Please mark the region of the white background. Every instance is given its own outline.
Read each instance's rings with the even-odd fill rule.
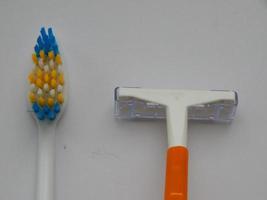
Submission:
[[[36,171],[37,135],[37,128],[26,107],[27,85],[27,75],[31,67],[31,54],[41,26],[52,26],[55,32],[69,69],[70,97],[67,110],[57,129],[56,168],[56,200],[163,200],[165,169],[165,155],[167,146],[165,122],[128,122],[115,120],[113,116],[113,89],[117,86],[139,86],[151,88],[206,89],[233,89],[239,92],[239,105],[235,121],[230,125],[189,123],[190,170],[189,191],[191,200],[223,200],[227,199],[244,200],[266,200],[267,196],[267,119],[266,115],[267,99],[267,0],[261,0],[138,0],[122,0],[28,1],[0,0],[0,90],[1,94],[0,115],[0,200],[34,200]]]

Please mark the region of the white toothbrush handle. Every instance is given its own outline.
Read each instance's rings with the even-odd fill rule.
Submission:
[[[55,126],[51,124],[52,125],[43,126],[39,126],[38,141],[38,159],[37,190],[37,196],[36,200],[54,200],[54,182],[55,160]]]

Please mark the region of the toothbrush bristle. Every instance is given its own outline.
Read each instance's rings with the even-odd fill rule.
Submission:
[[[48,28],[47,33],[44,27],[40,31],[40,35],[38,36],[36,45],[34,47],[34,52],[32,55],[32,60],[34,64],[34,68],[30,73],[28,77],[29,85],[30,83],[29,101],[32,106],[33,111],[39,120],[47,119],[52,121],[56,119],[57,115],[60,113],[62,104],[64,103],[64,75],[62,69],[62,62],[57,43],[55,37],[53,33],[52,28]]]

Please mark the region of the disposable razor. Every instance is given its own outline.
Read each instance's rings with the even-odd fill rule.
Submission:
[[[234,118],[238,102],[238,97],[237,92],[233,91],[201,90],[174,90],[152,89],[117,87],[115,90],[115,117],[122,119],[166,119],[167,123],[168,149],[167,152],[166,177],[165,182],[165,200],[188,200],[188,160],[187,137],[187,129],[188,119],[193,120],[211,122],[230,123]]]

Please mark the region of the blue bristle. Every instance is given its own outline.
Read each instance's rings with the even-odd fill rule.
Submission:
[[[59,113],[60,111],[60,107],[59,103],[56,103],[54,106],[54,111],[55,113]]]
[[[40,32],[43,40],[45,43],[48,42],[48,35],[47,35],[44,27],[42,27]]]
[[[33,103],[32,108],[35,113],[38,113],[40,109],[40,108],[37,103]]]
[[[37,114],[38,119],[40,120],[44,120],[45,116],[45,115],[43,111],[44,110],[40,110]]]
[[[49,37],[53,37],[53,32],[51,27],[49,28],[48,29],[48,35]]]
[[[44,46],[44,50],[46,54],[49,52],[50,48],[49,42],[50,41],[46,42]]]
[[[51,45],[55,44],[56,40],[55,42],[55,37],[53,33],[52,28],[48,28],[48,34],[50,45]]]
[[[39,49],[43,49],[44,45],[43,41],[42,40],[41,36],[40,35],[37,39],[37,44],[38,42]]]
[[[49,42],[51,46],[55,44],[56,43],[55,38],[56,37],[53,36],[49,37]]]
[[[50,43],[49,38],[46,32],[44,27],[42,27],[40,32],[42,37],[43,42],[44,52],[47,54],[50,49]]]
[[[51,121],[55,119],[56,117],[56,113],[53,111],[51,109],[48,115],[49,120],[51,120]]]
[[[40,49],[38,45],[35,45],[34,49],[37,56],[39,57],[39,55]]]
[[[49,39],[47,35],[46,37],[42,37],[42,38],[44,42],[44,44],[49,44]]]
[[[58,53],[58,47],[55,43],[52,47],[53,50],[56,56]]]
[[[45,115],[48,115],[50,111],[50,109],[46,104],[43,109]]]
[[[49,44],[49,40],[48,36],[44,38],[43,39],[43,40],[45,44]]]

